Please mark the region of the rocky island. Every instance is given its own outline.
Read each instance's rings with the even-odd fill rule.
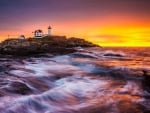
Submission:
[[[59,54],[65,54],[75,52],[75,47],[95,47],[99,45],[94,44],[83,39],[71,37],[72,38],[66,38],[66,36],[46,36],[41,38],[36,38],[18,39],[7,39],[1,43],[0,44],[0,54],[5,55],[11,55],[22,56],[26,56],[31,55],[44,53]]]

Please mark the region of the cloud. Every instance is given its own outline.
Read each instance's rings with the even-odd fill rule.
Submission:
[[[111,42],[116,43],[120,42],[118,43],[125,42],[126,41],[125,37],[121,35],[107,34],[102,34],[93,36],[95,39],[96,40],[98,40],[102,42],[107,42],[105,43],[109,42],[107,43],[113,43]]]

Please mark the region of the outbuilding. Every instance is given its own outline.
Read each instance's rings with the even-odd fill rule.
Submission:
[[[17,38],[20,39],[25,39],[25,36],[23,35],[21,35]]]
[[[43,35],[43,31],[39,29],[37,30],[35,30],[34,35],[36,38],[41,38]]]

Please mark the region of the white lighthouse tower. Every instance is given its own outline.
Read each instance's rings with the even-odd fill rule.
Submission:
[[[48,28],[48,36],[51,36],[51,29],[52,29],[50,25]]]

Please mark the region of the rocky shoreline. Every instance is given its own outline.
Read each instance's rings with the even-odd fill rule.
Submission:
[[[4,41],[0,44],[0,54],[2,55],[6,55],[23,56],[28,56],[37,54],[46,53],[50,53],[55,55],[66,54],[71,53],[76,51],[75,47],[98,47],[98,45],[94,44],[83,39],[77,38],[71,37],[73,38],[68,38],[68,39],[64,36],[48,36],[41,38],[37,38],[19,39],[8,39]]]
[[[1,103],[7,103],[3,106],[2,104],[0,107],[0,112],[22,112],[27,113],[30,111],[37,112],[44,112],[49,111],[52,109],[57,113],[58,113],[61,108],[64,112],[70,112],[70,108],[69,110],[62,106],[68,106],[74,109],[74,106],[78,106],[76,110],[76,108],[70,113],[83,112],[94,113],[98,113],[102,111],[107,112],[111,112],[114,107],[118,110],[113,112],[118,113],[128,112],[136,113],[149,113],[150,85],[149,83],[150,77],[149,65],[145,68],[137,62],[140,56],[139,55],[137,60],[135,57],[129,56],[128,52],[112,50],[106,50],[106,48],[101,48],[97,47],[91,48],[83,48],[89,46],[85,45],[76,46],[80,43],[69,43],[57,43],[57,46],[49,46],[55,51],[53,52],[37,54],[26,54],[32,56],[12,56],[8,54],[9,58],[4,55],[3,54],[3,58],[0,58],[1,63],[0,66],[1,80],[0,78],[1,86],[0,95],[1,99]],[[78,52],[67,54],[63,53],[64,48],[69,49],[69,48]],[[39,40],[39,44],[47,40],[50,42],[49,39],[32,39],[31,42],[37,43]],[[22,42],[27,44],[31,40],[19,40],[18,46]],[[62,47],[62,51],[54,48],[55,47]],[[82,103],[85,105],[84,108],[80,107]],[[142,59],[139,63],[146,63]],[[132,67],[134,63],[139,67]],[[64,55],[60,55],[60,51]],[[60,108],[55,110],[55,107]],[[110,101],[105,100],[111,100],[111,104]],[[46,108],[42,106],[46,106]],[[11,100],[10,102],[9,97]]]

